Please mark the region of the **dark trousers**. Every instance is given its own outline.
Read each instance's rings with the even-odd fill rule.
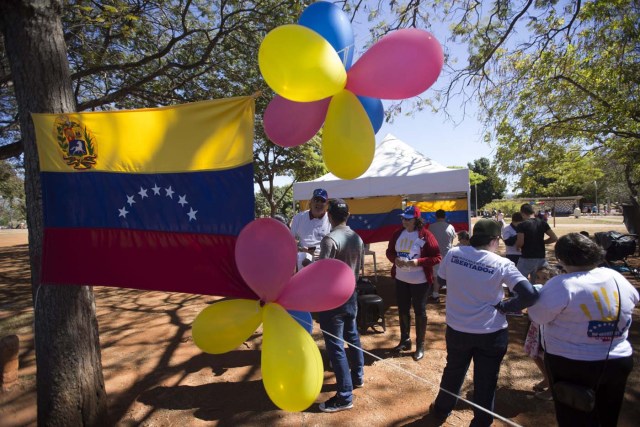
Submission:
[[[633,367],[633,357],[616,358],[606,361],[584,361],[574,360],[551,354],[545,353],[545,365],[551,384],[557,381],[566,381],[594,388],[605,366],[596,395],[596,404],[594,410],[589,413],[577,410],[556,401],[554,395],[554,401],[557,421],[559,426],[595,426],[612,427],[616,426],[624,395],[627,378]]]
[[[412,305],[416,317],[426,318],[426,306],[429,287],[428,283],[418,284],[410,284],[396,279],[396,293],[398,309],[400,315],[405,315],[410,316],[410,309]]]
[[[471,361],[475,362],[473,378],[474,392],[473,402],[482,407],[492,411],[494,407],[495,392],[501,363],[508,347],[508,329],[503,329],[489,334],[476,334],[460,332],[448,326],[446,332],[447,361],[439,387],[458,396]],[[435,409],[438,414],[447,415],[453,410],[458,398],[440,390],[435,401]],[[474,417],[469,426],[490,426],[493,420],[492,416],[481,410],[474,407]]]
[[[522,256],[520,255],[512,254],[508,254],[504,256],[510,260],[517,266],[519,258]]]

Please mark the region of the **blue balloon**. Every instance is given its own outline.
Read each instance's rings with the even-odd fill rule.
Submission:
[[[347,71],[350,68],[353,60],[354,50],[354,35],[352,27],[348,17],[339,7],[332,3],[320,1],[310,5],[304,10],[299,19],[299,24],[316,32],[326,39],[336,51],[340,57]]]
[[[287,310],[290,315],[306,330],[311,334],[313,330],[313,320],[311,314],[308,312],[293,310]]]
[[[357,96],[357,97],[363,106],[368,116],[374,130],[374,134],[378,132],[381,127],[383,123],[384,115],[384,108],[381,100],[380,99],[362,96]]]

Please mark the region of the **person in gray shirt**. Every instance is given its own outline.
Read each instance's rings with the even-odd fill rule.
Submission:
[[[318,318],[323,334],[327,353],[335,375],[337,392],[335,396],[319,405],[319,409],[324,412],[337,412],[353,408],[353,389],[362,387],[364,383],[364,360],[358,331],[356,323],[357,307],[357,295],[354,288],[353,295],[342,305],[334,309],[318,313]],[[320,244],[320,250],[319,259],[332,258],[343,261],[353,270],[356,282],[363,257],[364,245],[362,240],[346,223],[349,216],[349,207],[343,199],[333,199],[329,201],[328,214],[331,225],[331,232],[323,238]],[[344,350],[344,341],[349,344],[348,349]]]
[[[438,242],[440,253],[443,260],[451,248],[456,234],[454,227],[446,221],[446,212],[440,209],[435,212],[436,222],[431,224],[429,227],[429,231],[433,234]],[[440,302],[439,292],[440,286],[437,279],[439,264],[434,266],[434,282],[432,294],[428,299],[428,301],[435,302]]]

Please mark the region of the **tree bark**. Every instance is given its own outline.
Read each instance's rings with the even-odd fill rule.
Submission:
[[[40,285],[43,227],[43,219],[39,164],[31,113],[55,113],[72,112],[76,110],[60,16],[62,5],[61,0],[1,0],[0,5],[0,24],[11,69],[18,106],[25,160],[25,187],[27,203],[27,222],[29,230],[29,249],[34,305],[34,327],[37,369],[38,425],[66,426],[99,425],[107,424],[106,397],[102,372],[98,331],[93,290],[89,287]]]

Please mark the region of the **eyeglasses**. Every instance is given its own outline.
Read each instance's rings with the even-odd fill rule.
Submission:
[[[409,221],[415,218],[410,218],[402,217],[402,221]]]

